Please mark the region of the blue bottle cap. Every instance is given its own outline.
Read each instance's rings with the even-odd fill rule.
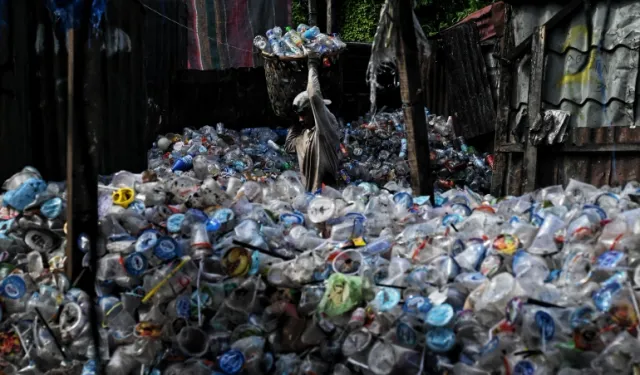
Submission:
[[[413,199],[411,195],[405,192],[398,192],[393,196],[393,200],[396,204],[400,204],[404,207],[408,209],[412,207],[413,205]]]
[[[176,312],[177,317],[187,319],[189,319],[191,310],[191,302],[189,297],[185,295],[180,295],[180,296],[176,298],[176,302],[175,306]]]
[[[535,315],[535,321],[536,325],[539,330],[542,339],[548,341],[554,338],[555,332],[555,323],[551,315],[544,311],[538,311]]]
[[[181,255],[181,250],[179,245],[176,240],[170,237],[166,236],[158,239],[158,241],[154,249],[154,255],[162,260],[170,260],[175,258]]]
[[[143,202],[139,200],[135,200],[129,205],[128,209],[137,213],[143,216],[146,208]]]
[[[570,317],[570,325],[572,329],[576,329],[587,325],[591,323],[596,316],[595,311],[591,308],[587,306],[582,306],[573,311]]]
[[[17,275],[10,275],[4,278],[0,284],[0,294],[5,297],[11,299],[20,299],[25,295],[26,291],[26,284],[23,278]]]
[[[455,225],[459,223],[465,219],[459,214],[453,213],[455,214],[448,214],[443,217],[442,221],[442,225],[444,226],[448,226],[452,224]]]
[[[430,325],[436,327],[441,327],[445,326],[450,323],[454,315],[454,310],[452,306],[446,303],[441,305],[433,307],[427,314],[426,322]]]
[[[176,233],[180,232],[185,216],[184,214],[173,214],[167,219],[166,224],[166,225],[168,232],[172,233]]]
[[[294,225],[302,225],[304,222],[304,218],[299,215],[291,213],[281,213],[279,219],[280,223],[284,225],[284,226],[288,228],[293,226]]]
[[[222,208],[214,212],[213,216],[212,217],[219,221],[222,225],[232,220],[235,216],[235,215],[231,209],[226,208]]]
[[[625,254],[619,251],[608,251],[598,256],[596,263],[598,268],[607,269],[616,267],[619,263],[624,258]]]
[[[417,196],[419,197],[414,197],[413,200],[414,203],[420,206],[424,205],[428,203],[430,198],[429,196]]]
[[[427,313],[432,309],[432,305],[428,298],[420,296],[415,296],[408,299],[405,303],[403,307],[403,311],[409,314],[418,315],[426,317]]]
[[[142,253],[138,252],[133,252],[126,257],[124,261],[126,270],[130,275],[135,276],[139,276],[146,271],[148,264],[146,257]]]
[[[523,361],[519,361],[514,367],[514,370],[513,375],[533,375],[535,372],[535,368],[533,364],[529,361],[525,360],[521,360]]]
[[[222,371],[229,375],[233,375],[239,373],[244,365],[245,359],[243,353],[237,350],[229,350],[220,357],[218,361],[219,366]]]
[[[617,282],[613,282],[605,286],[599,290],[593,293],[592,298],[598,310],[605,312],[609,311],[612,305],[614,295],[618,293],[622,288],[621,284]]]
[[[378,310],[383,312],[388,311],[397,306],[401,298],[401,294],[397,289],[384,287],[377,293],[374,300]]]
[[[396,328],[396,337],[400,345],[408,347],[415,347],[417,344],[417,334],[415,330],[408,324],[404,322],[399,322]]]
[[[145,252],[153,248],[157,245],[158,239],[158,232],[155,230],[146,230],[139,236],[137,242],[136,240],[135,248],[137,252]]]
[[[63,203],[62,199],[58,197],[53,198],[48,200],[41,205],[40,210],[42,215],[49,219],[55,219],[60,215],[62,211]]]
[[[429,349],[434,352],[439,353],[444,353],[450,351],[456,343],[456,338],[455,334],[452,329],[446,328],[439,328],[441,327],[430,330],[426,335],[426,344]]]
[[[81,375],[93,375],[97,373],[97,365],[95,360],[94,359],[90,359],[83,366]]]
[[[215,232],[219,231],[222,225],[221,224],[218,220],[214,218],[211,218],[206,221],[206,231],[209,232]]]

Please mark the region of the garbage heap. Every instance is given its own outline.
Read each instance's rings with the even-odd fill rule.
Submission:
[[[342,181],[348,184],[354,182],[375,182],[382,186],[389,182],[405,187],[410,185],[410,171],[407,159],[407,135],[402,111],[378,113],[374,116],[368,115],[346,124],[341,130],[341,144],[340,148],[341,166],[340,174]],[[487,193],[490,189],[493,163],[493,156],[487,153],[479,154],[473,146],[468,146],[464,138],[455,136],[451,117],[445,119],[441,116],[432,115],[427,111],[431,171],[436,190],[445,191],[456,186],[462,188],[466,186],[477,192]]]
[[[242,142],[244,138],[271,140],[264,130],[238,135],[221,128],[187,132],[188,137],[162,136],[150,152],[150,169],[140,174],[120,172],[99,183],[99,237],[96,249],[89,251],[84,235],[78,240],[87,264],[92,253],[97,256],[96,285],[76,285],[62,273],[65,263],[65,192],[63,184],[44,182],[37,170],[26,168],[4,183],[0,219],[0,301],[0,371],[9,374],[93,374],[99,367],[107,374],[403,374],[407,373],[502,374],[628,374],[640,363],[636,287],[640,286],[640,213],[637,182],[621,188],[599,188],[572,180],[567,187],[551,186],[520,197],[482,196],[467,188],[438,193],[433,207],[426,196],[417,196],[395,183],[383,189],[372,183],[353,183],[341,190],[326,186],[314,193],[307,193],[296,170],[287,170],[269,179],[276,167],[289,163],[284,155],[261,148],[275,164],[273,170],[230,147],[223,153],[211,144]],[[88,320],[93,307],[98,318],[98,348],[94,342]],[[180,152],[200,145],[221,159]]]

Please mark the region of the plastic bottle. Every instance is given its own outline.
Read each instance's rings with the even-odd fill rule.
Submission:
[[[276,26],[272,29],[268,30],[266,34],[267,37],[273,53],[279,56],[284,56],[284,50],[281,39],[282,37],[282,29]]]
[[[255,37],[253,42],[256,47],[260,50],[264,52],[270,52],[270,46],[269,42],[264,36],[260,35],[259,35]]]

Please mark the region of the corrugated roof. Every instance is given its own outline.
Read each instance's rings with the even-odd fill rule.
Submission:
[[[473,21],[478,28],[481,42],[503,34],[505,19],[505,3],[501,1],[490,5],[470,14],[456,25]]]
[[[637,89],[640,37],[640,3],[633,1],[622,1],[612,4],[606,21],[606,1],[600,1],[594,5],[590,22],[593,30],[590,41],[585,15],[582,8],[558,27],[548,31],[545,75],[543,86],[543,108],[563,109],[572,112],[571,127],[627,126],[639,124],[640,120],[638,112],[633,110],[638,104]],[[562,5],[553,4],[545,6],[514,6],[512,22],[516,45],[526,39],[536,27],[543,24],[561,9]],[[525,56],[518,63],[512,107],[521,112],[528,103],[530,56]],[[601,49],[597,48],[603,28],[605,31]]]

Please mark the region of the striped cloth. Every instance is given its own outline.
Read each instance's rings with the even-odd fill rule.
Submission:
[[[199,70],[211,70],[244,67],[254,67],[262,64],[253,47],[253,38],[259,34],[263,35],[267,30],[277,25],[283,28],[291,23],[291,0],[185,0],[188,8],[188,26],[194,31],[189,31],[188,44],[188,69]]]

